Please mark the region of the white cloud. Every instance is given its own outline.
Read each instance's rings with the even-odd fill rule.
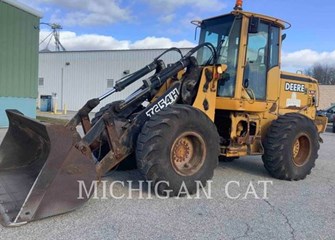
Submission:
[[[52,21],[57,21],[57,18],[66,25],[73,26],[80,25],[78,26],[110,24],[120,21],[125,21],[131,18],[129,9],[119,7],[119,1],[111,0],[77,0],[73,1],[63,0],[53,0],[59,5],[66,7],[73,10],[65,15],[60,17],[56,15],[52,16]]]
[[[155,8],[160,10],[163,11],[169,12],[173,11],[178,8],[181,7],[185,8],[185,12],[190,8],[196,8],[197,10],[204,11],[219,11],[226,7],[226,4],[221,1],[217,0],[206,0],[208,1],[202,0],[145,0],[146,3],[148,3]]]
[[[303,70],[311,66],[316,63],[326,64],[333,65],[335,64],[335,50],[330,52],[319,52],[309,49],[303,49],[305,50],[301,50],[290,53],[283,53],[282,62],[283,68],[286,68],[299,70]]]
[[[60,38],[61,42],[67,50],[100,50],[123,49],[141,49],[150,48],[189,47],[195,46],[195,44],[187,40],[173,41],[169,38],[151,36],[135,41],[114,39],[112,36],[108,36],[93,34],[88,34],[78,35],[74,32],[68,31],[62,31],[60,34]],[[316,63],[335,65],[335,51],[319,52],[309,49],[305,49],[297,51],[282,54],[282,68],[289,71],[304,70]],[[50,30],[42,30],[40,33],[40,40],[44,39],[50,32]],[[53,45],[54,41],[52,40],[49,47],[50,50],[54,50],[55,46]],[[45,41],[40,47],[41,50],[45,48],[47,41]]]
[[[115,0],[34,0],[33,2],[30,0],[18,0],[30,6],[45,12],[49,12],[51,16],[50,22],[54,22],[59,23],[65,26],[94,26],[114,23],[122,21],[128,21],[136,19],[136,13],[139,9],[133,9],[135,3],[133,1]],[[219,0],[148,0],[141,0],[139,4],[146,4],[155,9],[155,13],[160,15],[159,20],[164,23],[169,23],[176,19],[175,9],[181,8],[185,14],[188,12],[215,12],[220,11],[226,8],[227,4]]]
[[[31,8],[33,8],[40,11],[44,10],[39,6],[39,1],[35,1],[33,2],[30,0],[20,0],[17,2],[19,2],[30,7]]]
[[[186,47],[190,47],[194,46],[194,43],[192,43],[186,40],[178,41],[179,42],[174,42],[168,38],[160,37],[161,38],[153,37],[146,37],[145,39],[141,40],[135,42],[130,44],[130,48],[134,49],[153,48],[165,48],[176,47],[181,48]]]
[[[50,21],[60,23],[64,25],[71,26],[85,26],[89,25],[91,26],[107,24],[111,24],[120,21],[126,21],[131,19],[131,11],[127,8],[122,8],[120,5],[121,0],[35,0],[33,4],[26,0],[19,0],[26,4],[34,7],[40,9],[42,4],[48,4],[48,6],[53,6],[54,11],[51,17]],[[60,12],[60,8],[62,9]]]
[[[168,38],[148,37],[144,39],[133,42],[126,40],[118,40],[110,36],[91,34],[77,35],[76,33],[68,31],[62,31],[60,34],[60,40],[62,44],[68,51],[75,50],[100,50],[123,49],[140,49],[153,48],[186,47],[190,47],[194,46],[194,43],[184,40],[179,41],[175,42]],[[43,40],[51,32],[46,30],[42,30],[40,34],[40,39]],[[48,40],[39,46],[41,51],[46,47]],[[55,47],[52,40],[49,45],[49,49],[53,51]]]
[[[162,16],[160,19],[161,22],[166,23],[171,23],[176,17],[176,15],[174,14],[167,14],[169,15]]]

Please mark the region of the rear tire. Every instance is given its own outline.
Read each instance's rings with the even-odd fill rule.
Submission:
[[[181,104],[168,107],[157,113],[145,123],[138,138],[136,153],[138,167],[147,180],[153,181],[153,186],[157,184],[158,193],[162,195],[177,196],[182,185],[186,186],[187,190],[191,194],[195,193],[200,182],[204,187],[207,181],[213,177],[214,170],[218,164],[219,146],[219,136],[215,125],[203,112],[190,106]],[[161,184],[161,181],[165,181],[167,184]]]
[[[263,140],[264,154],[262,158],[264,165],[268,172],[275,178],[286,180],[301,180],[311,173],[311,169],[315,166],[315,161],[318,157],[319,143],[318,138],[319,140],[317,129],[312,120],[300,114],[294,113],[290,113],[279,117],[277,120],[273,121],[269,128],[264,141]]]

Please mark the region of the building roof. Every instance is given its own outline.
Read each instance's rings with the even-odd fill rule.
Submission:
[[[15,0],[0,0],[0,2],[4,2],[17,8],[31,14],[40,18],[44,17],[43,16],[42,12],[36,10],[26,5]]]
[[[117,49],[99,50],[79,50],[61,51],[53,51],[42,49],[44,50],[39,51],[40,54],[45,54],[43,53],[49,54],[47,53],[58,54],[77,53],[88,53],[107,52],[126,52],[145,51],[163,51],[168,49],[170,48],[137,48],[135,49]],[[181,47],[180,50],[190,50],[193,48],[191,47]]]

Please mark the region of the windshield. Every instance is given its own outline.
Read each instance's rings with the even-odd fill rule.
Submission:
[[[200,44],[206,42],[212,43],[216,47],[218,54],[218,64],[225,64],[228,66],[227,73],[228,77],[221,81],[219,83],[218,95],[224,97],[232,97],[234,93],[236,78],[236,72],[238,60],[238,52],[240,40],[240,36],[242,17],[231,14],[212,19],[204,20],[201,25]],[[208,49],[204,49],[199,52],[198,58],[198,62],[202,65],[207,65],[213,63],[211,58],[211,54]]]

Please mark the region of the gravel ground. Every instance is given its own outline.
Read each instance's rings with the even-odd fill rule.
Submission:
[[[334,152],[335,134],[328,132],[322,135],[324,141],[319,152],[319,157],[311,175],[302,181],[294,182],[275,180],[268,175],[264,168],[260,157],[247,157],[238,159],[231,163],[220,163],[215,173],[211,187],[211,199],[206,199],[206,195],[202,193],[199,199],[174,198],[166,199],[160,199],[156,197],[152,199],[140,199],[138,193],[133,193],[133,199],[92,199],[83,207],[73,212],[35,222],[16,228],[5,228],[0,225],[0,239],[127,239],[272,239],[335,239],[335,171]],[[137,170],[125,172],[116,172],[105,178],[108,182],[133,180],[137,182],[143,179]],[[257,181],[273,181],[273,185],[268,186],[268,199],[263,199],[263,189]],[[229,185],[230,194],[234,196],[241,195],[237,200],[228,199],[225,189],[229,181],[240,181],[240,188],[236,183]],[[249,194],[246,199],[243,199],[250,182],[255,186],[255,192],[262,199],[255,199],[254,194]],[[127,195],[129,188],[115,185],[114,194],[118,196]],[[6,131],[0,129],[0,140]],[[102,192],[99,188],[98,195],[102,197]],[[144,193],[143,197],[147,198],[149,193]]]

